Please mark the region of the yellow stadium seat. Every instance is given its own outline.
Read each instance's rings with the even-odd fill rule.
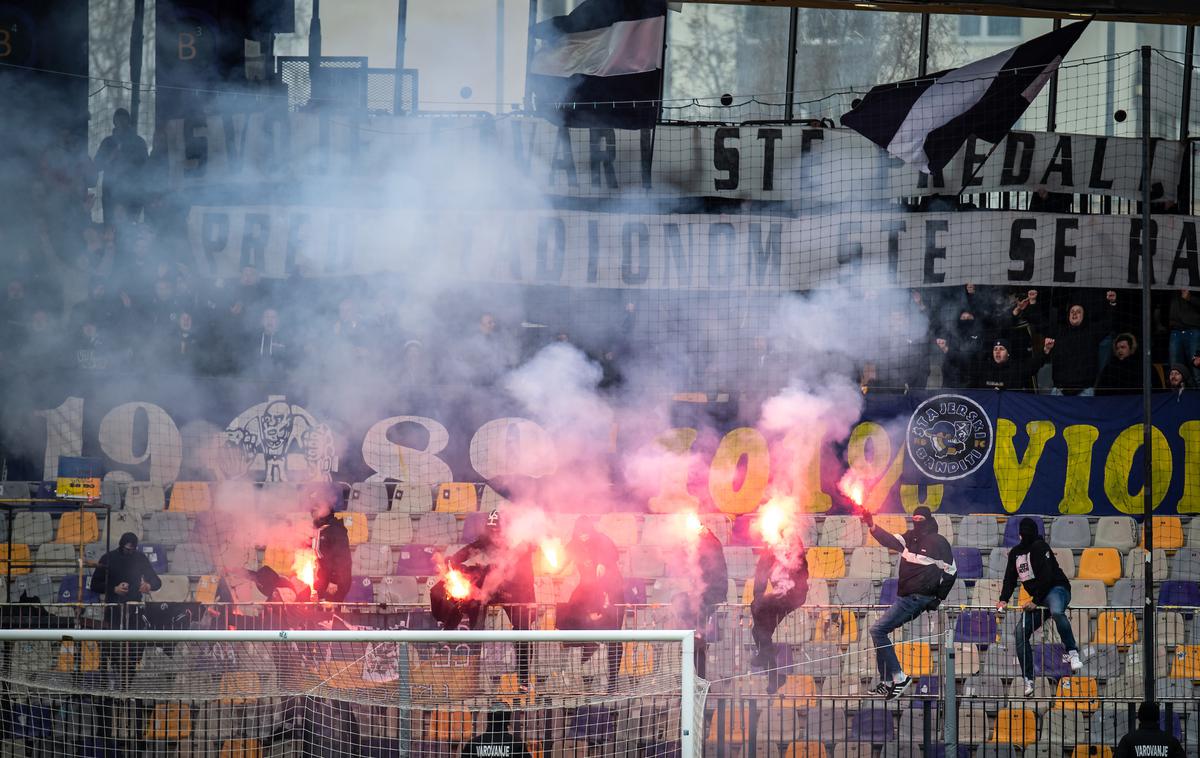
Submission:
[[[78,545],[99,541],[100,537],[97,513],[70,511],[62,514],[54,542]]]
[[[435,511],[439,512],[460,513],[477,511],[477,492],[474,483],[452,482],[438,484],[435,490]]]
[[[810,579],[837,579],[845,576],[846,567],[844,551],[840,548],[830,547],[809,547],[806,552]]]
[[[505,673],[500,675],[496,698],[505,702],[514,708],[521,708],[530,707],[537,698],[536,683],[526,692],[522,692],[517,673]]]
[[[624,654],[620,666],[619,673],[632,676],[645,676],[654,672],[654,651],[652,646],[644,643],[626,642],[624,646]]]
[[[295,552],[290,548],[278,545],[268,545],[265,550],[262,565],[267,566],[282,575],[289,575],[292,573],[295,556]]]
[[[1065,710],[1094,711],[1100,705],[1096,699],[1098,695],[1098,685],[1095,678],[1087,676],[1068,676],[1060,679],[1057,687],[1053,709]]]
[[[770,702],[769,707],[775,707],[785,710],[801,708],[817,707],[819,703],[818,694],[818,689],[815,678],[809,675],[795,674],[788,674],[774,699]]]
[[[1126,646],[1136,643],[1140,637],[1134,613],[1127,611],[1106,611],[1100,613],[1097,619],[1096,635],[1094,640],[1096,644]]]
[[[999,710],[996,719],[995,728],[988,742],[1019,745],[1023,747],[1036,742],[1036,713],[1032,710],[1004,708]]]
[[[350,546],[355,546],[364,543],[368,541],[368,519],[366,514],[345,511],[336,513],[336,517],[341,521],[347,530]]]
[[[426,723],[426,738],[431,741],[448,742],[460,742],[471,739],[475,734],[474,712],[468,711],[437,709],[428,713]]]
[[[81,646],[82,652],[81,658],[77,661],[76,652],[78,643],[71,641],[61,643],[57,663],[57,671],[64,673],[82,673],[99,671],[100,665],[100,656],[99,643],[94,641],[84,641]]]
[[[176,512],[193,513],[211,510],[211,495],[207,482],[176,482],[171,490],[170,498],[167,510]]]
[[[224,741],[219,754],[219,758],[262,758],[263,752],[261,744],[257,739],[247,738],[239,738]]]
[[[187,705],[177,703],[157,704],[152,716],[148,722],[144,733],[145,739],[173,741],[185,739],[191,735],[192,727],[191,711]]]
[[[219,576],[213,575],[203,575],[199,576],[195,592],[195,598],[197,602],[208,604],[215,603],[220,580]]]
[[[927,676],[933,673],[933,661],[930,644],[922,642],[898,642],[894,647],[902,669],[908,676],[913,677]]]
[[[27,544],[15,543],[11,545],[11,575],[30,574],[30,549]],[[8,574],[10,570],[9,564],[10,556],[10,545],[0,542],[0,576]]]
[[[1071,758],[1114,758],[1114,753],[1112,748],[1107,746],[1101,745],[1077,744],[1074,748],[1071,754]]]
[[[1108,586],[1112,586],[1122,575],[1120,555],[1117,549],[1106,547],[1093,547],[1084,549],[1079,561],[1077,579],[1096,579],[1102,581]]]
[[[788,744],[784,753],[784,758],[827,758],[827,750],[823,742],[808,741],[810,742],[793,742]]]
[[[902,534],[907,531],[907,524],[904,516],[897,514],[880,514],[873,517],[873,521],[875,526],[890,534]],[[868,531],[868,535],[865,545],[871,547],[881,547],[880,543]]]
[[[738,704],[740,705],[725,707],[724,712],[723,737],[726,744],[731,743],[741,743],[745,741],[750,721],[748,704]],[[715,743],[721,730],[720,720],[717,714],[711,718],[707,741]]]
[[[261,695],[263,691],[261,678],[258,673],[247,671],[235,671],[222,674],[219,686],[222,701],[237,705],[244,704]]]
[[[1183,525],[1179,516],[1152,516],[1154,545],[1156,549],[1173,550],[1183,547],[1185,542]],[[1145,547],[1145,529],[1143,525],[1139,546]]]
[[[1200,644],[1177,645],[1170,671],[1170,677],[1176,679],[1188,679],[1195,680],[1200,679]]]
[[[842,645],[848,645],[858,640],[859,636],[857,620],[857,616],[852,610],[821,612],[817,617],[813,642],[827,642]]]

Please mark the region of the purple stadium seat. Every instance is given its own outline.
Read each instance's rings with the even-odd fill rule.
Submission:
[[[638,605],[647,603],[647,580],[638,578],[626,578],[624,581],[624,603],[632,605]]]
[[[402,576],[423,576],[427,577],[436,574],[436,569],[433,558],[436,548],[431,545],[414,545],[405,546],[401,548],[396,570],[396,574]]]
[[[1158,602],[1158,606],[1175,606],[1200,607],[1200,583],[1189,581],[1164,581],[1161,585]]]
[[[373,590],[373,586],[369,578],[365,577],[352,577],[349,590],[343,602],[352,603],[370,603],[374,601]]]
[[[167,573],[168,567],[166,546],[161,544],[153,544],[139,543],[138,548],[147,558],[155,572],[160,574]]]
[[[1009,517],[1006,523],[1003,541],[1003,547],[1013,547],[1021,541],[1018,532],[1020,521],[1027,517],[1032,519],[1037,522],[1038,532],[1044,539],[1046,532],[1045,525],[1041,516],[1032,514],[1027,516],[1023,516],[1017,515]]]
[[[757,518],[757,514],[741,514],[733,522],[729,546],[745,546],[754,547],[759,545],[761,541],[752,533],[752,526]]]
[[[850,741],[879,743],[892,742],[895,737],[894,721],[891,712],[881,708],[872,708],[859,711],[855,716],[851,724]]]
[[[617,725],[617,715],[615,711],[601,706],[586,706],[577,709],[571,714],[568,729],[568,738],[586,741],[592,744],[612,744],[614,739]]]
[[[911,693],[911,707],[916,708],[923,708],[925,701],[929,700],[933,701],[933,708],[937,707],[936,700],[940,693],[940,679],[935,676],[925,676],[916,678]]]
[[[486,529],[486,522],[488,514],[480,511],[467,513],[462,528],[462,543],[468,544],[481,537]]]
[[[89,603],[100,603],[100,597],[89,589],[90,575],[84,579],[84,587],[81,595],[79,585],[79,579],[77,574],[71,574],[63,578],[58,587],[55,602],[60,603],[74,603],[78,602]]]
[[[1065,649],[1061,643],[1047,643],[1045,644],[1033,644],[1032,649],[1035,675],[1048,677],[1056,679],[1067,676],[1071,674],[1068,662],[1064,660],[1065,654]]]
[[[959,579],[978,579],[983,578],[983,560],[978,548],[970,547],[957,547],[952,549]]]
[[[897,595],[898,579],[894,578],[883,579],[880,593],[879,604],[889,606],[896,601]]]
[[[997,628],[997,621],[994,613],[987,611],[965,611],[959,615],[955,628],[955,641],[961,643],[971,643],[989,645],[996,642]]]

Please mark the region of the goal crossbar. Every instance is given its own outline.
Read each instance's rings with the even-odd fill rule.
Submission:
[[[696,749],[695,704],[696,679],[694,661],[694,630],[471,630],[449,631],[383,630],[187,630],[1,629],[0,642],[89,642],[164,643],[187,642],[231,643],[246,642],[279,643],[297,642],[422,643],[551,642],[575,643],[676,642],[680,644],[680,742],[681,758],[691,758],[699,754]]]

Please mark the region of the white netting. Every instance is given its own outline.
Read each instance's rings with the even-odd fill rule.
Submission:
[[[609,756],[678,755],[683,747],[681,718],[696,714],[690,734],[699,732],[707,684],[701,683],[689,694],[691,709],[683,707],[683,642],[636,632],[610,642],[564,642],[544,639],[500,640],[482,635],[374,633],[351,640],[318,633],[225,633],[202,635],[141,634],[123,641],[84,632],[65,640],[49,634],[5,633],[3,680],[8,697],[0,700],[0,729],[43,754],[172,754],[228,756],[297,755],[521,755],[521,747],[532,755],[561,750],[582,754],[601,744]],[[521,671],[528,655],[528,685]]]

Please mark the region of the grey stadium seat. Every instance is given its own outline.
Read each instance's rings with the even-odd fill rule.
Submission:
[[[840,605],[853,606],[871,605],[875,603],[876,592],[873,582],[867,579],[863,579],[847,577],[837,580],[835,588],[835,602]]]
[[[111,541],[115,547],[121,535],[127,532],[132,532],[142,539],[144,535],[143,519],[141,513],[131,512],[112,512],[109,516],[109,530]],[[105,542],[106,531],[102,524],[100,542]]]
[[[1056,517],[1050,524],[1049,544],[1054,547],[1079,548],[1090,547],[1092,541],[1090,524],[1085,516],[1069,515]]]
[[[125,509],[138,512],[162,511],[165,507],[165,494],[161,485],[144,482],[133,482],[128,485],[125,496]]]
[[[12,542],[36,545],[52,541],[54,537],[53,525],[50,513],[40,512],[23,512],[16,513],[13,523]]]
[[[186,540],[190,531],[190,525],[187,517],[184,513],[162,512],[153,512],[143,514],[142,522],[143,530],[141,541],[157,544],[179,544]],[[120,534],[114,534],[113,542],[116,543],[119,539]]]
[[[381,580],[376,582],[374,586],[374,602],[398,605],[410,605],[420,603],[420,593],[416,577],[400,576],[383,576]]]
[[[985,577],[989,579],[996,579],[1003,580],[1004,574],[1006,570],[1009,550],[1003,547],[994,547],[989,554],[986,566]]]
[[[1138,542],[1136,524],[1132,518],[1124,516],[1113,516],[1109,517],[1102,517],[1098,522],[1093,546],[1100,547],[1113,547],[1124,552],[1135,546]]]
[[[397,545],[413,544],[413,521],[411,516],[406,513],[389,512],[376,515],[371,522],[368,532],[370,542],[380,544]]]
[[[959,523],[956,534],[956,544],[960,547],[992,548],[1000,544],[1001,532],[999,523],[994,516],[986,515],[966,515]]]
[[[172,574],[193,576],[213,573],[214,569],[213,562],[207,550],[198,545],[184,544],[176,547],[168,562],[168,566]]]
[[[420,544],[447,545],[458,541],[460,531],[454,514],[429,512],[423,514],[415,520],[413,542]]]
[[[389,501],[386,489],[386,485],[382,483],[365,482],[352,484],[348,502],[348,510],[363,513],[378,513],[387,511],[389,507]]]
[[[14,499],[25,500],[31,498],[31,489],[29,481],[0,481],[0,499]]]
[[[390,546],[383,544],[375,544],[365,543],[357,546],[353,549],[352,560],[352,575],[357,576],[383,576],[391,573],[394,566]]]
[[[1172,580],[1193,581],[1200,581],[1200,546],[1190,546],[1179,549],[1171,559],[1169,575]],[[1193,643],[1200,643],[1200,639],[1193,637]]]
[[[420,514],[429,512],[433,510],[433,495],[431,486],[427,484],[411,484],[401,483],[394,486],[390,509],[394,512],[415,513]]]
[[[1108,605],[1113,608],[1142,607],[1141,590],[1135,588],[1134,584],[1129,578],[1121,578],[1116,581],[1110,589],[1108,595]]]

